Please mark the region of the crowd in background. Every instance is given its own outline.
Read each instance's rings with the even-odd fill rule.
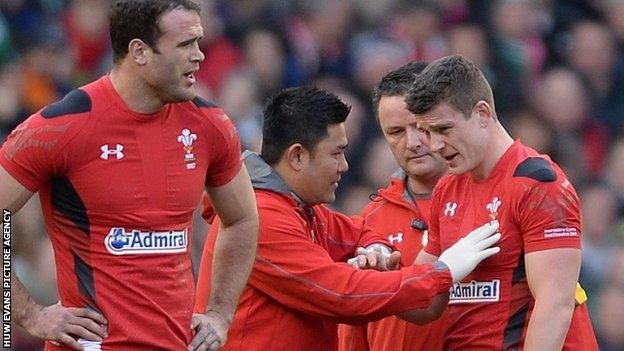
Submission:
[[[603,351],[624,350],[624,145],[624,0],[497,0],[440,0],[436,1],[390,0],[201,0],[204,37],[200,43],[206,58],[196,76],[198,94],[221,105],[239,129],[244,148],[260,151],[262,122],[261,113],[266,97],[284,87],[311,84],[334,92],[353,107],[346,124],[350,145],[347,152],[350,170],[343,178],[335,207],[350,214],[358,213],[374,191],[384,185],[397,166],[379,131],[370,100],[372,88],[383,74],[411,60],[428,61],[450,54],[463,54],[478,65],[493,86],[498,116],[514,137],[550,156],[564,169],[580,195],[583,213],[583,263],[580,280],[588,293],[591,316]],[[107,23],[108,0],[0,0],[0,141],[4,140],[16,125],[44,106],[59,99],[74,88],[104,75],[113,65]],[[13,263],[20,277],[38,301],[50,304],[58,301],[52,252],[36,197],[13,218]],[[207,227],[197,215],[193,241],[194,263],[196,267]],[[14,350],[40,350],[41,344],[14,330]]]

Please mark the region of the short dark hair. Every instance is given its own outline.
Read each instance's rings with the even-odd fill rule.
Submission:
[[[423,71],[426,67],[428,63],[420,61],[422,62],[411,62],[401,67],[386,74],[376,85],[373,91],[372,99],[376,114],[379,107],[379,102],[382,97],[399,96],[405,95],[409,90],[415,80],[415,76]]]
[[[345,121],[351,109],[335,95],[322,89],[309,87],[296,87],[282,90],[269,99],[264,111],[263,135],[261,155],[268,164],[273,165],[279,161],[287,148],[296,143],[300,143],[312,153],[319,142],[327,136],[328,126],[341,123]]]
[[[109,15],[109,30],[113,51],[114,62],[117,62],[125,57],[128,53],[128,46],[131,40],[136,38],[140,39],[150,46],[154,51],[158,53],[158,51],[155,44],[162,34],[159,25],[160,20],[163,14],[170,11],[178,8],[199,13],[200,9],[199,5],[190,0],[116,0],[111,5]]]
[[[426,113],[434,109],[443,101],[449,104],[457,110],[463,113],[466,119],[470,118],[472,109],[478,101],[483,100],[490,104],[496,118],[493,95],[491,88],[483,74],[476,65],[466,58],[459,55],[442,57],[430,63],[416,78],[406,97],[407,106],[410,111],[417,115]]]

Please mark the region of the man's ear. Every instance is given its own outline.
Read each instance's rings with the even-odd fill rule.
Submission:
[[[151,48],[144,42],[140,39],[132,39],[128,45],[128,54],[132,57],[133,61],[139,65],[146,65],[148,58],[152,53]]]
[[[295,143],[288,148],[285,152],[284,156],[287,163],[293,170],[297,171],[301,171],[306,164],[308,163],[310,156],[309,152],[304,146],[299,143]]]
[[[483,100],[479,100],[475,105],[473,109],[473,114],[480,120],[478,120],[481,127],[486,127],[490,123],[494,122],[494,117],[492,108],[489,103]]]

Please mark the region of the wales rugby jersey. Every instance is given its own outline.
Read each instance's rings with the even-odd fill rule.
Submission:
[[[557,165],[546,156],[541,155],[517,141],[505,152],[486,180],[476,180],[468,173],[443,177],[434,191],[432,202],[429,241],[424,250],[437,257],[459,239],[458,233],[467,233],[491,219],[499,219],[502,237],[499,244],[501,251],[478,265],[475,270],[462,281],[451,288],[448,314],[450,323],[443,346],[445,350],[521,350],[528,323],[534,304],[534,300],[528,287],[523,255],[536,251],[560,248],[581,248],[581,223],[578,197],[572,185]],[[563,350],[598,350],[585,304],[581,299],[575,309],[569,330]]]
[[[104,350],[185,350],[191,337],[191,319],[194,300],[194,280],[191,267],[190,251],[192,215],[200,200],[205,186],[220,186],[230,181],[241,169],[239,138],[235,129],[222,110],[200,98],[184,103],[168,104],[159,113],[147,115],[130,111],[116,91],[106,75],[97,81],[71,92],[63,99],[43,109],[26,120],[7,139],[0,152],[0,164],[28,190],[39,193],[47,230],[53,244],[61,304],[70,307],[89,307],[103,314],[109,322],[108,335],[100,346]],[[47,349],[60,349],[48,343]]]

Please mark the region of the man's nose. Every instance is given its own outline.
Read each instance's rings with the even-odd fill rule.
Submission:
[[[441,136],[436,133],[431,133],[429,139],[428,145],[431,151],[434,152],[438,152],[443,149],[445,144]]]
[[[421,132],[414,128],[407,128],[406,132],[407,140],[407,145],[408,149],[412,150],[416,150],[416,149],[421,147],[426,144],[426,138],[425,134]]]
[[[346,159],[346,155],[343,153],[339,162],[338,171],[340,173],[344,173],[348,171],[349,167],[348,163]]]
[[[195,43],[195,46],[192,55],[191,60],[194,62],[198,61],[199,62],[203,62],[205,58],[205,56],[203,52],[201,50],[198,43]]]

